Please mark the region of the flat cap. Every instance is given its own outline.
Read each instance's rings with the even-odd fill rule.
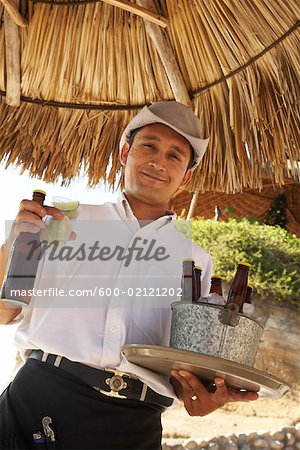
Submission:
[[[139,113],[128,123],[121,137],[120,144],[120,151],[129,138],[132,131],[138,128],[155,123],[160,123],[168,126],[187,139],[191,145],[194,151],[194,162],[193,169],[197,166],[201,160],[206,150],[209,139],[201,139],[201,126],[199,118],[195,115],[191,109],[182,103],[175,101],[160,101],[147,106],[143,107]]]

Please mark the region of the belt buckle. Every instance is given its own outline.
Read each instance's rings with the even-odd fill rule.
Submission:
[[[111,389],[110,391],[106,391],[99,389],[100,390],[98,391],[107,396],[117,398],[127,399],[128,397],[124,395],[119,394],[119,392],[127,387],[127,382],[123,379],[123,375],[127,375],[125,373],[116,369],[106,368],[105,371],[113,373],[113,376],[106,379],[105,382],[110,388]]]

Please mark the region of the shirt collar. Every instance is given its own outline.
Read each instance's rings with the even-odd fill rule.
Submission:
[[[124,190],[119,196],[116,204],[122,220],[137,220],[125,195]],[[177,215],[176,213],[170,210],[166,210],[166,214],[164,216],[160,217],[147,226],[154,224],[156,224],[155,227],[160,227],[176,219]]]

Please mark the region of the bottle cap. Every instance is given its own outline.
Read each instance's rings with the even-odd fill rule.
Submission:
[[[251,267],[251,264],[250,264],[246,262],[239,262],[238,265],[242,265],[247,267]]]
[[[40,193],[46,196],[46,192],[43,190],[39,189],[35,189],[33,192],[34,193]]]
[[[195,266],[195,269],[197,269],[201,271],[202,271],[202,268],[199,266]]]
[[[183,262],[195,262],[193,258],[185,258],[187,259],[183,259]]]
[[[218,275],[214,275],[210,278],[214,279],[218,279],[222,280],[224,279],[220,276]]]
[[[252,290],[253,290],[253,286],[249,284],[248,283],[247,288],[248,288]]]

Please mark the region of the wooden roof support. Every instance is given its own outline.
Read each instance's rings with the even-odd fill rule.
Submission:
[[[146,20],[151,22],[161,27],[165,28],[168,24],[168,20],[164,17],[160,16],[156,11],[148,11],[147,9],[132,3],[127,0],[102,0],[103,2],[122,9],[140,16]]]
[[[20,82],[20,42],[19,31],[18,26],[6,9],[5,8],[4,15],[5,38],[6,60],[6,65],[7,69],[6,74],[7,78],[6,95],[6,103],[11,106],[20,106],[20,97],[21,93]],[[14,4],[17,9],[19,0],[10,0],[15,2]]]
[[[2,3],[5,9],[10,16],[13,21],[19,26],[22,27],[26,27],[29,23],[22,17],[14,0],[0,0]]]
[[[185,104],[191,107],[191,100],[173,51],[167,33],[163,30],[150,22],[146,21],[145,25],[147,32],[151,38],[159,54],[168,78],[176,100]],[[137,0],[137,4],[153,12],[153,13],[157,12],[155,4],[153,0]]]
[[[190,218],[191,220],[194,215],[195,208],[198,200],[199,192],[200,191],[195,191],[193,194],[189,209],[189,211],[187,217],[188,221]]]
[[[171,45],[168,36],[165,31],[160,29],[156,26],[148,22],[145,22],[146,29],[154,44],[160,56],[176,100],[190,107],[192,104],[190,97],[175,56]],[[137,0],[137,3],[151,11],[157,11],[153,0]],[[195,191],[188,214],[188,218],[192,217],[198,197],[199,193]]]

